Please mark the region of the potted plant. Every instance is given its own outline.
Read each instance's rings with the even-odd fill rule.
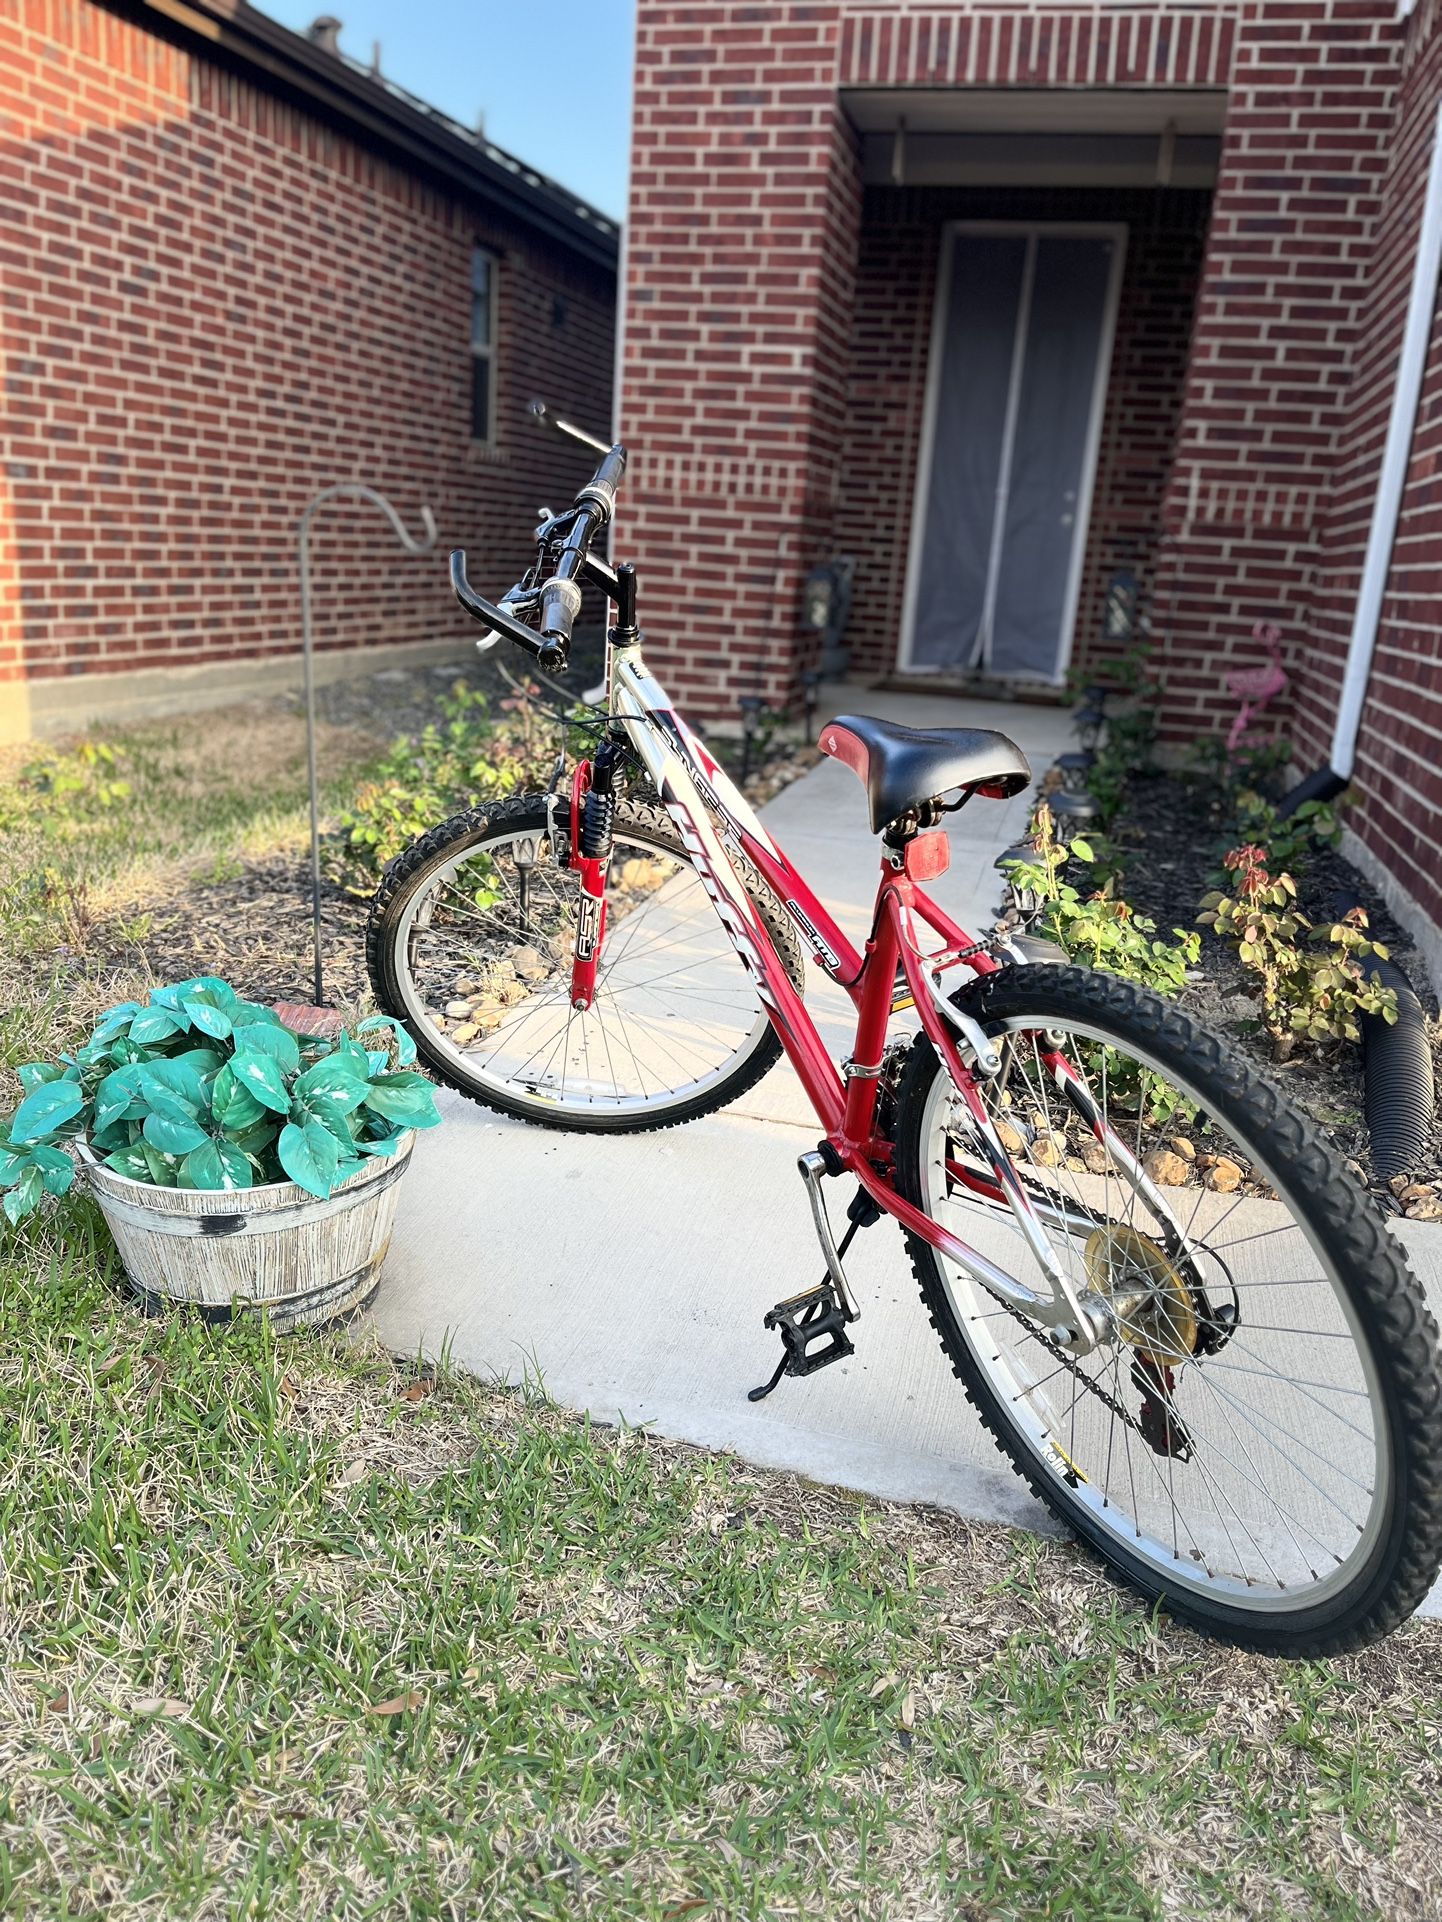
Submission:
[[[146,1004],[128,1001],[104,1013],[84,1046],[52,1063],[34,1062],[18,1069],[25,1098],[0,1131],[0,1191],[11,1223],[31,1214],[48,1194],[67,1193],[79,1169],[97,1198],[132,1283],[147,1303],[188,1302],[221,1319],[240,1306],[264,1306],[280,1327],[325,1321],[360,1305],[376,1287],[415,1130],[439,1123],[432,1085],[415,1069],[411,1038],[387,1016],[375,1016],[333,1037],[297,1036],[268,1007],[245,1000],[224,980],[203,976],[152,991]]]

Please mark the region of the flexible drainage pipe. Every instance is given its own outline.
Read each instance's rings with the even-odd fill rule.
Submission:
[[[1379,1015],[1362,1015],[1364,1090],[1364,1111],[1370,1141],[1374,1174],[1385,1180],[1411,1173],[1423,1164],[1430,1136],[1435,1098],[1433,1063],[1422,1005],[1405,972],[1389,960],[1368,965],[1397,996],[1397,1021],[1390,1025]]]
[[[1442,264],[1442,108],[1440,104],[1432,145],[1411,290],[1385,445],[1328,765],[1310,775],[1284,798],[1280,812],[1290,814],[1307,799],[1329,798],[1351,782],[1358,738],[1408,471]]]
[[[1360,1017],[1363,1050],[1364,1108],[1374,1174],[1384,1180],[1411,1173],[1422,1165],[1429,1140],[1435,1100],[1433,1059],[1423,1007],[1405,971],[1391,959],[1366,963],[1366,970],[1397,995],[1397,1021],[1390,1025],[1380,1014]],[[1356,896],[1345,891],[1337,897],[1333,907],[1339,918],[1358,905]]]

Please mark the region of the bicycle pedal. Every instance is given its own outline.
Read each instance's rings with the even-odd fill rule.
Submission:
[[[784,1347],[781,1359],[768,1383],[748,1392],[748,1401],[757,1402],[771,1393],[785,1374],[803,1377],[854,1353],[854,1346],[845,1331],[847,1322],[853,1318],[842,1306],[830,1281],[776,1304],[764,1317],[764,1327],[779,1332]]]

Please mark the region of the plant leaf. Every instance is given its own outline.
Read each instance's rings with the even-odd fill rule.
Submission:
[[[75,1166],[69,1155],[59,1149],[37,1143],[31,1152],[34,1163],[41,1171],[45,1189],[54,1195],[65,1195],[70,1189],[75,1179]]]
[[[143,1127],[143,1140],[160,1153],[174,1157],[186,1156],[209,1138],[195,1120],[186,1120],[164,1113],[154,1111],[146,1117]]]
[[[147,1045],[165,1041],[184,1031],[187,1024],[185,1018],[162,1007],[153,1006],[140,1012],[130,1024],[128,1037],[132,1042]]]
[[[413,1039],[403,1025],[392,1016],[379,1014],[369,1017],[358,1025],[356,1031],[358,1035],[367,1033],[379,1028],[388,1028],[395,1037],[396,1052],[397,1058],[402,1067],[410,1066],[416,1059],[416,1051]]]
[[[230,1064],[234,1074],[262,1105],[281,1115],[288,1114],[291,1102],[280,1063],[267,1052],[254,1050],[248,1045],[250,1037],[264,1031],[255,1027],[237,1031],[248,1041],[244,1051],[238,1051]]]
[[[185,997],[182,1006],[192,1025],[213,1038],[228,1039],[232,1030],[231,1016],[206,990]]]
[[[277,1023],[248,1023],[234,1029],[234,1041],[237,1050],[267,1056],[276,1061],[286,1074],[293,1075],[299,1070],[301,1059],[299,1045],[295,1037]]]
[[[286,1174],[298,1185],[321,1198],[328,1198],[340,1160],[339,1146],[332,1134],[317,1121],[307,1121],[302,1127],[290,1122],[281,1131],[278,1146],[279,1159]]]
[[[113,1070],[100,1082],[94,1097],[92,1134],[103,1132],[123,1120],[142,1119],[145,1111],[144,1104],[138,1099],[140,1064],[131,1063]]]
[[[245,1189],[253,1186],[250,1162],[242,1150],[230,1142],[207,1140],[187,1154],[182,1171],[193,1187],[204,1190],[223,1190]]]
[[[238,1078],[231,1064],[223,1064],[215,1079],[211,1093],[211,1109],[214,1120],[228,1135],[233,1136],[254,1127],[269,1111]]]
[[[10,1141],[16,1145],[28,1145],[54,1132],[76,1116],[84,1104],[84,1092],[77,1083],[67,1080],[58,1080],[40,1084],[21,1103],[10,1124]]]
[[[293,1093],[299,1097],[322,1094],[348,1112],[366,1100],[368,1081],[361,1064],[345,1056],[327,1055],[306,1070],[295,1083]]]
[[[108,1043],[127,1032],[135,1015],[141,1012],[140,1004],[132,1001],[118,1004],[105,1012],[93,1030],[92,1039],[97,1043]]]
[[[149,1182],[153,1179],[149,1162],[142,1148],[138,1146],[130,1146],[118,1150],[105,1157],[105,1165],[121,1175],[138,1181]]]
[[[366,1106],[375,1112],[409,1127],[423,1128],[438,1125],[440,1120],[431,1083],[419,1073],[404,1071],[378,1077],[370,1083],[366,1097]]]
[[[31,1165],[22,1174],[17,1184],[4,1193],[3,1209],[6,1216],[12,1224],[33,1212],[40,1202],[45,1191],[42,1173],[38,1166]]]
[[[20,1064],[15,1071],[24,1091],[29,1093],[39,1086],[62,1078],[63,1070],[57,1064],[46,1062]]]

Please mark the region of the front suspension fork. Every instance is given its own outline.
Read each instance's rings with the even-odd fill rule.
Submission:
[[[593,1005],[606,924],[606,885],[610,863],[622,747],[608,738],[599,745],[593,760],[579,762],[573,779],[570,804],[570,867],[578,873],[581,890],[572,963],[571,1006],[582,1013]]]

